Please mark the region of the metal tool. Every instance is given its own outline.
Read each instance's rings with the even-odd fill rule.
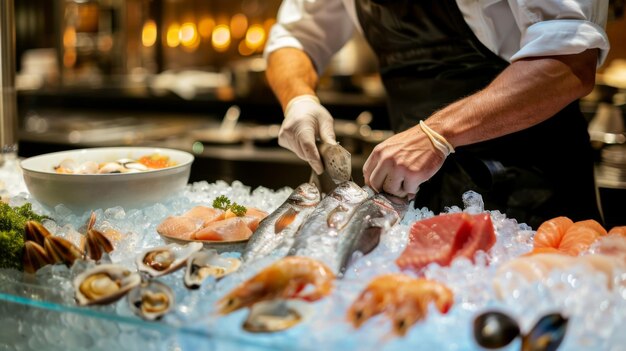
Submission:
[[[334,189],[336,185],[345,181],[352,180],[351,172],[352,170],[351,159],[351,155],[347,150],[337,143],[335,144],[322,143],[317,146],[324,166],[324,171],[321,175],[317,175],[313,170],[309,181],[317,186],[321,193],[328,193]]]

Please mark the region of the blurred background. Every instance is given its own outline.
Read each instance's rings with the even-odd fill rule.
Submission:
[[[239,180],[248,185],[275,188],[298,185],[309,178],[310,168],[289,152],[278,147],[276,136],[282,119],[282,112],[264,77],[265,63],[261,56],[269,30],[275,19],[281,0],[15,0],[16,54],[16,80],[19,122],[18,153],[23,157],[61,150],[98,146],[141,145],[172,147],[193,152],[196,156],[190,181]],[[605,214],[609,221],[623,221],[626,214],[618,210],[626,192],[626,140],[624,132],[626,97],[626,20],[624,16],[624,0],[611,0],[607,30],[613,47],[606,62],[599,70],[596,89],[581,101],[597,156],[597,180]],[[334,58],[321,80],[320,98],[337,120],[337,138],[353,155],[355,181],[361,182],[361,166],[373,146],[391,135],[386,115],[385,94],[376,71],[376,61],[363,39],[356,35]]]

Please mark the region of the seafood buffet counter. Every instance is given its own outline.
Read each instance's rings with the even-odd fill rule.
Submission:
[[[483,345],[496,345],[500,339],[509,339],[498,345],[507,350],[519,350],[522,345],[529,350],[622,350],[626,342],[626,275],[623,238],[615,235],[578,249],[577,253],[600,253],[609,246],[614,252],[602,269],[567,256],[525,266],[521,256],[532,251],[572,250],[564,247],[540,248],[533,228],[484,208],[480,194],[466,193],[463,198],[464,208],[450,207],[445,214],[435,214],[427,209],[404,208],[391,223],[383,212],[394,213],[395,208],[378,206],[385,201],[379,198],[367,203],[382,212],[365,212],[369,219],[353,225],[348,221],[344,228],[355,228],[364,223],[378,228],[379,241],[357,239],[349,242],[349,265],[336,269],[332,264],[337,252],[323,248],[334,238],[318,237],[299,243],[298,255],[282,260],[274,254],[258,254],[254,260],[245,260],[239,269],[219,279],[209,275],[196,290],[186,288],[185,268],[153,278],[171,289],[173,308],[157,320],[134,313],[131,297],[100,305],[80,306],[73,284],[87,271],[110,263],[136,271],[136,257],[168,243],[158,232],[160,226],[169,216],[179,216],[198,206],[208,206],[222,195],[242,205],[258,208],[273,216],[297,193],[291,187],[275,190],[259,187],[254,189],[239,182],[196,182],[188,184],[183,193],[164,202],[139,209],[109,208],[77,214],[60,205],[51,210],[43,207],[28,194],[16,163],[7,162],[0,168],[1,194],[13,207],[31,203],[33,211],[51,217],[41,222],[52,235],[78,243],[92,227],[114,238],[114,249],[97,264],[92,261],[76,260],[73,265],[49,264],[30,274],[11,269],[0,269],[0,350],[295,350],[404,350],[417,348],[431,350],[482,350],[476,340],[482,339]],[[274,332],[255,330],[244,326],[250,319],[246,308],[235,309],[247,296],[239,287],[250,287],[252,281],[285,298],[300,294],[309,298],[280,302],[266,322]],[[454,236],[446,238],[455,242],[462,236],[464,245],[445,249],[445,241],[438,252],[448,251],[447,257],[425,259],[429,245],[442,245],[442,240],[421,243],[413,237],[429,223],[440,221],[451,215],[459,226]],[[405,294],[420,293],[427,305],[402,306],[402,299],[380,300],[396,307],[376,316],[379,306],[362,291],[368,291],[375,297],[379,288],[394,296],[396,290]],[[317,204],[313,213],[324,215],[324,226],[348,219],[346,202],[328,211]],[[240,247],[221,249],[214,247],[223,260],[240,259],[251,253]],[[313,291],[300,285],[281,291],[270,290],[300,279],[313,279]],[[344,196],[322,198],[324,206]],[[338,279],[323,280],[343,271]],[[422,294],[432,288],[434,292],[427,298]],[[481,338],[474,336],[479,327],[483,332]],[[413,285],[419,279],[430,282]]]

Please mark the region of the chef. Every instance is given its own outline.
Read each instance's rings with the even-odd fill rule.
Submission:
[[[388,98],[388,112],[395,134],[375,147],[363,166],[365,183],[375,189],[401,197],[415,197],[415,205],[439,212],[447,206],[460,205],[463,194],[472,189],[482,195],[486,210],[497,210],[535,227],[545,220],[558,216],[568,216],[573,220],[600,219],[593,177],[593,156],[585,119],[578,106],[578,99],[588,94],[595,84],[595,70],[605,59],[610,46],[604,27],[607,19],[608,1],[602,0],[283,0],[266,46],[267,78],[284,111],[285,117],[279,133],[279,144],[306,160],[317,173],[324,171],[315,140],[334,143],[333,117],[321,104],[315,93],[318,80],[331,58],[352,36],[355,28],[361,32],[377,56],[380,72]]]

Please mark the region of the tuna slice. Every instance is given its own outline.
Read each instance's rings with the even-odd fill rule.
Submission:
[[[443,266],[449,264],[453,257],[454,253],[458,251],[465,240],[455,240],[455,238],[467,238],[471,230],[470,221],[470,215],[463,213],[442,215],[419,221],[414,223],[410,231],[409,242],[400,257],[396,260],[396,264],[402,269],[410,269],[418,271],[431,263],[437,263]]]
[[[475,253],[480,250],[487,251],[495,244],[496,238],[490,215],[486,213],[475,215],[470,215],[466,213],[457,213],[453,214],[445,214],[419,221],[413,224],[410,232],[409,241],[404,251],[395,262],[402,269],[410,269],[418,272],[432,262],[447,267],[455,257],[465,257],[473,260]]]

